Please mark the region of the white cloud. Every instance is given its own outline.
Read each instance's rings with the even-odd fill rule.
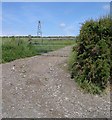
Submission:
[[[73,35],[75,31],[75,26],[73,25],[72,25],[65,27],[64,30],[67,35]]]
[[[74,24],[67,25],[64,23],[62,23],[59,25],[63,32],[67,35],[73,35],[75,30],[75,28]]]
[[[108,4],[106,5],[104,5],[103,8],[105,10],[110,10],[110,5]]]
[[[66,26],[66,24],[65,23],[62,23],[59,25],[61,28],[65,28]]]
[[[64,27],[61,27],[61,31],[62,30],[64,35],[68,35],[68,36],[77,35],[79,34],[79,29],[80,29],[80,26],[79,26],[79,21],[75,21],[74,23],[65,24],[65,23],[62,24],[62,23],[60,25],[64,26]],[[64,25],[65,24],[65,25]]]

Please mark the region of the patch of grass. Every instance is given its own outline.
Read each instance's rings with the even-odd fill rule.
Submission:
[[[79,85],[84,91],[85,92],[91,93],[94,94],[101,94],[103,92],[101,88],[100,90],[100,86],[97,86],[91,82],[87,81],[89,80],[84,80],[83,82],[77,79],[78,80],[76,80]]]
[[[73,40],[50,40],[52,41],[48,40],[43,40],[43,43],[41,43],[41,40],[33,39],[32,38],[31,44],[29,44],[28,39],[29,38],[24,39],[26,38],[22,39],[21,37],[21,39],[13,37],[11,38],[2,38],[2,63],[8,62],[18,59],[22,58],[29,57],[37,55],[41,55],[43,53],[48,53],[46,52],[57,50],[57,49],[65,47],[65,46],[74,44],[76,42]]]
[[[68,69],[69,71],[73,71],[72,68],[73,70],[73,65],[75,60],[76,62],[77,52],[73,51],[75,52],[72,51],[69,56],[68,63]],[[74,48],[76,45],[75,43]]]
[[[77,74],[74,69],[74,65],[76,61],[77,57],[77,52],[76,51],[72,52],[71,52],[71,53],[68,60],[68,70],[70,71],[71,77],[72,78],[77,82],[77,83],[83,90],[85,92],[93,94],[100,94],[104,91],[99,87],[101,86],[98,86],[95,84],[87,80],[83,80],[82,82],[82,77],[83,79],[87,77],[80,74],[79,74],[77,78]]]

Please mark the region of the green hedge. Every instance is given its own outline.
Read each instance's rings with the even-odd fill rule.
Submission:
[[[110,43],[112,40],[112,26],[111,28],[112,23],[111,19],[108,17],[104,17],[97,20],[91,20],[87,21],[83,24],[82,25],[78,39],[77,46],[73,47],[73,52],[75,52],[75,58],[76,59],[72,58],[74,61],[71,66],[72,76],[80,85],[83,88],[90,92],[95,93],[99,93],[103,91],[107,86],[109,82],[110,78],[110,68],[112,69],[111,59],[111,43]]]

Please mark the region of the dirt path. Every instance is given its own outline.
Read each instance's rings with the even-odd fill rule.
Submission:
[[[17,60],[14,61],[9,63],[3,64],[2,69],[2,85],[3,89],[2,93],[3,107],[2,111],[3,117],[10,117],[14,118],[16,117],[23,118],[21,117],[28,118],[57,118],[61,117],[62,118],[67,117],[71,118],[94,117],[110,117],[110,98],[109,91],[106,96],[105,94],[103,97],[95,95],[85,94],[81,91],[75,82],[75,81],[70,78],[70,74],[66,71],[67,65],[67,59],[71,49],[71,47],[65,47],[65,48],[39,56]]]

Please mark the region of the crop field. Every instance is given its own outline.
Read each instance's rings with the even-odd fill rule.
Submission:
[[[2,60],[1,62],[3,63],[12,61],[16,59],[22,58],[29,57],[37,55],[40,55],[44,53],[48,53],[47,52],[56,50],[60,48],[62,48],[69,45],[74,45],[75,43],[75,39],[73,40],[65,39],[67,40],[61,39],[63,40],[59,39],[44,39],[46,38],[42,39],[43,38],[38,39],[34,38],[30,40],[28,39],[30,38],[23,38],[13,37],[11,38],[2,38]]]

